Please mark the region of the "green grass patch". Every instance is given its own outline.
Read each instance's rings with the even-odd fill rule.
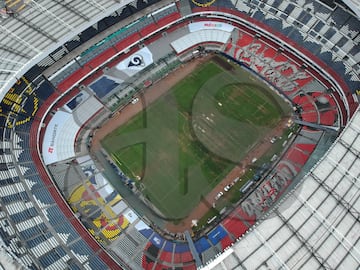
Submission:
[[[200,230],[204,228],[208,225],[208,220],[216,216],[218,217],[219,215],[219,211],[213,208],[210,209],[210,210],[206,212],[206,214],[198,220],[197,225],[197,226],[192,229],[195,231],[196,231]]]
[[[269,96],[265,94],[268,91],[262,87],[252,84],[240,83],[227,86],[216,93],[216,98],[222,105],[219,109],[220,112],[227,116],[253,125],[267,127],[274,127],[280,119],[282,112],[280,108],[270,100]]]
[[[118,165],[126,174],[135,179],[140,176],[139,182],[144,188],[141,192],[168,218],[178,219],[186,217],[189,213],[226,175],[263,137],[280,120],[281,116],[287,113],[283,108],[287,108],[278,97],[262,83],[248,73],[240,69],[233,71],[225,71],[216,62],[209,61],[199,67],[189,76],[180,82],[145,110],[109,135],[102,141],[102,145]]]
[[[120,167],[125,174],[130,177],[134,179],[137,179],[143,175],[143,171],[142,171],[144,160],[143,161],[144,153],[144,144],[137,144],[125,148],[120,152],[119,152],[112,154],[112,157]]]

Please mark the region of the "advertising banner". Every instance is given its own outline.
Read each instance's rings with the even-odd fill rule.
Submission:
[[[73,118],[72,114],[62,111],[57,111],[56,113],[47,125],[42,145],[42,152],[44,163],[47,165],[71,158],[75,157],[74,144],[77,132],[80,128],[75,122]]]

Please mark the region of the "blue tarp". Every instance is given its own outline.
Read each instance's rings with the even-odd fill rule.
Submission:
[[[105,76],[104,76],[89,86],[95,93],[100,99],[102,98],[110,92],[116,87],[119,85],[119,84],[115,82],[116,81],[110,79]]]
[[[220,241],[227,236],[227,234],[225,230],[219,225],[211,231],[208,235],[208,237],[212,244],[215,245]]]
[[[194,243],[197,251],[198,253],[202,253],[211,247],[210,243],[208,241],[205,237],[203,237],[199,239]]]

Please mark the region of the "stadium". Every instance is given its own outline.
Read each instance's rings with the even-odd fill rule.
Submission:
[[[0,266],[4,269],[319,269],[358,269],[360,264],[360,167],[360,114],[358,110],[360,89],[360,2],[355,0],[338,1],[314,0],[283,1],[277,0],[85,0],[66,1],[34,0],[6,0],[0,2],[0,93],[1,101],[0,236]],[[255,169],[246,180],[239,181],[239,171],[229,176],[225,187],[219,182],[206,186],[201,185],[194,195],[185,183],[183,194],[200,197],[197,201],[217,211],[206,219],[207,226],[196,232],[176,221],[172,228],[158,211],[162,206],[151,192],[146,195],[138,190],[152,191],[140,172],[131,176],[126,170],[133,156],[116,152],[114,141],[104,138],[128,118],[140,123],[146,121],[135,115],[153,99],[146,116],[162,116],[162,122],[174,123],[170,113],[174,100],[167,96],[159,98],[163,83],[178,83],[182,74],[194,76],[203,72],[204,77],[195,77],[195,82],[212,77],[228,80],[233,84],[266,86],[283,101],[264,95],[264,103],[253,106],[269,115],[271,100],[278,104],[285,102],[292,112],[292,119],[284,118],[291,130],[280,130],[280,136],[257,139],[268,145],[281,145],[281,153],[271,154],[271,164],[260,162],[262,155],[246,156],[249,165],[238,170]],[[204,136],[206,130],[218,115],[212,111],[205,111],[206,97],[196,93],[199,98],[193,98],[192,132],[213,152],[222,152],[214,142],[231,131]],[[135,137],[122,135],[120,144],[138,143],[149,139],[148,132]],[[228,92],[222,99],[215,100],[220,112],[233,93]],[[238,70],[246,73],[251,83],[238,82]],[[178,213],[183,209],[175,204],[173,209],[165,208],[159,212]],[[241,195],[241,201],[231,202],[230,192]],[[242,131],[229,122],[235,137]],[[160,172],[169,171],[167,178],[174,172],[162,165]],[[216,77],[215,69],[229,77]],[[169,143],[167,152],[178,151]],[[154,117],[148,121],[153,125],[157,124]],[[226,156],[223,160],[232,160],[235,156]],[[182,206],[190,197],[183,198]],[[207,193],[212,199],[203,199]],[[224,142],[221,146],[232,148]]]

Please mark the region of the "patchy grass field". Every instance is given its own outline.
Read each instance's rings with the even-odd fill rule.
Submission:
[[[240,68],[225,71],[217,62],[209,61],[203,65],[150,106],[105,138],[102,143],[104,147],[114,160],[125,173],[136,180],[143,193],[167,218],[180,219],[186,217],[189,213],[212,188],[218,184],[224,177],[264,136],[271,129],[277,125],[283,115],[288,112],[288,106],[264,84]]]

